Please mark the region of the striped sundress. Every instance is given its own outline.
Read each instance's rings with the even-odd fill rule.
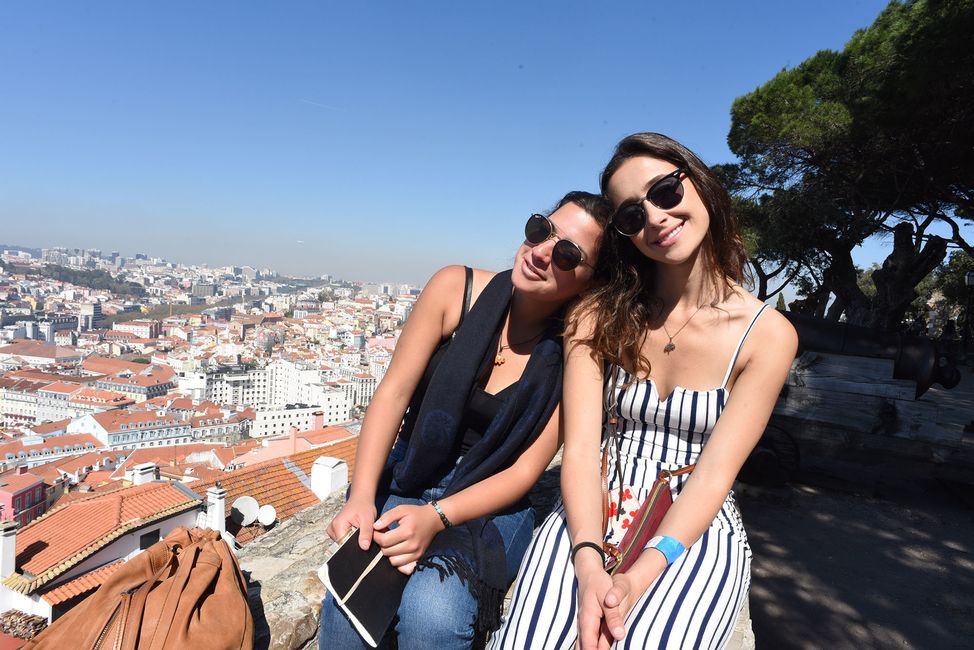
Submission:
[[[627,637],[612,646],[618,648],[724,648],[730,637],[749,588],[751,552],[738,508],[731,492],[710,526],[697,541],[657,579],[632,608],[626,620]],[[620,419],[617,440],[609,445],[609,489],[618,490],[620,473],[624,487],[631,487],[640,504],[662,469],[676,470],[696,461],[716,423],[729,393],[726,386],[745,341],[764,306],[751,319],[733,354],[720,387],[701,392],[676,386],[670,396],[661,397],[652,379],[637,380],[620,368],[615,382]],[[572,649],[577,639],[577,584],[569,557],[571,544],[563,505],[559,502],[537,532],[521,564],[510,608],[501,628],[489,641],[489,649]],[[671,489],[676,499],[689,476],[684,475],[671,478]],[[620,537],[610,527],[605,540],[618,543]],[[606,399],[608,405],[612,384],[612,376],[606,378]]]

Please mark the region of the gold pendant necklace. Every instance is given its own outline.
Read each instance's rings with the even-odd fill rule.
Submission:
[[[696,314],[702,309],[703,305],[699,305],[697,309],[677,331],[672,335],[669,334],[665,326],[665,320],[662,324],[662,327],[669,340],[668,341],[663,348],[663,352],[667,354],[672,352],[677,348],[674,342],[674,339],[689,323]]]
[[[503,351],[512,347],[522,345],[530,342],[540,337],[544,333],[542,331],[525,340],[512,343],[510,341],[506,344],[500,344],[500,340],[502,340],[503,336],[499,340],[499,346],[493,363],[496,367],[506,363],[506,359],[503,355]]]

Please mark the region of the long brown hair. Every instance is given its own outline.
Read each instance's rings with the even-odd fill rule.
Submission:
[[[656,263],[642,254],[630,240],[610,226],[604,230],[592,288],[572,311],[567,333],[570,337],[577,329],[579,318],[591,319],[593,326],[590,338],[579,342],[589,347],[594,358],[621,365],[649,375],[651,365],[642,352],[643,342],[663,310],[662,301],[651,293],[656,273]],[[678,142],[658,133],[637,133],[622,139],[600,176],[600,184],[604,196],[611,178],[625,161],[637,157],[649,157],[669,162],[686,171],[709,215],[710,226],[700,249],[711,291],[711,304],[716,305],[731,293],[733,284],[744,281],[745,251],[737,220],[728,195],[716,175],[695,154]]]

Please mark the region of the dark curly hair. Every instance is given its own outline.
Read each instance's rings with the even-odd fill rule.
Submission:
[[[580,318],[590,318],[593,323],[591,337],[579,342],[589,347],[594,358],[621,365],[647,375],[651,370],[649,361],[642,352],[644,341],[661,314],[663,306],[659,298],[651,293],[656,273],[656,263],[642,254],[630,240],[611,227],[606,227],[603,234],[592,288],[573,309],[566,333],[569,337],[576,332]],[[730,294],[733,284],[744,282],[746,254],[738,223],[729,196],[716,175],[693,152],[669,137],[656,133],[638,133],[626,137],[619,144],[600,176],[601,189],[605,196],[610,179],[623,163],[632,158],[649,157],[667,161],[686,171],[710,217],[710,223],[701,251],[711,290],[711,304],[716,305]]]

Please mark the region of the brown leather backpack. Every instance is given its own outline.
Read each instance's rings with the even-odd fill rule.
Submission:
[[[216,530],[190,528],[173,529],[165,538],[131,559],[114,572],[98,590],[56,621],[23,648],[36,650],[73,648],[99,650],[155,650],[189,648],[212,650],[251,650],[253,643],[253,620],[248,604],[245,581],[235,557]]]

